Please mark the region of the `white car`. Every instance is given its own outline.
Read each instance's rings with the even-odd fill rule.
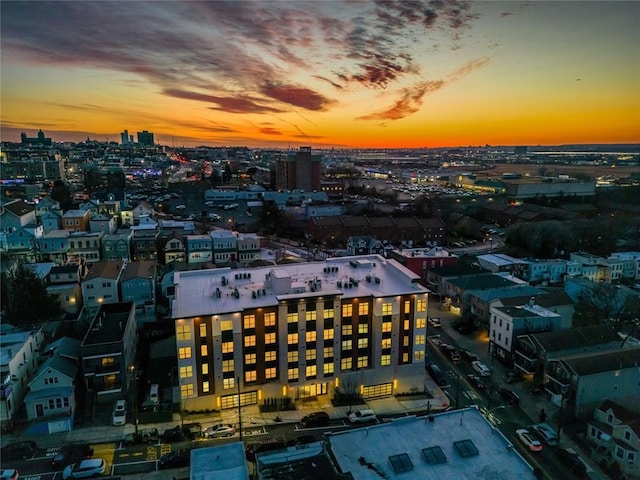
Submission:
[[[69,465],[64,469],[62,474],[63,480],[73,479],[88,478],[103,475],[106,470],[106,462],[101,458],[93,458],[82,460],[81,462]]]
[[[214,438],[229,437],[235,435],[236,431],[235,427],[233,425],[225,424],[220,424],[209,427],[202,431],[202,436],[206,438]]]
[[[370,422],[378,420],[377,419],[376,415],[373,410],[369,409],[364,409],[362,410],[358,410],[349,414],[348,418],[350,422],[355,423],[363,423]]]
[[[435,328],[441,328],[442,326],[441,321],[439,317],[432,317],[434,318],[429,318],[428,322],[430,327]]]
[[[541,451],[543,447],[541,442],[535,437],[533,433],[526,429],[517,429],[516,433],[518,437],[527,448],[531,451]]]
[[[117,400],[114,406],[112,416],[112,425],[117,426],[126,425],[127,408],[127,404],[125,400]]]
[[[485,364],[480,361],[474,361],[470,363],[472,364],[471,365],[474,370],[479,373],[479,375],[484,377],[492,375],[491,374],[491,370]]]

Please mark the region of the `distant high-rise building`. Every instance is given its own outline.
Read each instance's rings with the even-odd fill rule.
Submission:
[[[299,151],[294,154],[290,153],[275,155],[276,190],[289,190],[320,191],[321,187],[320,178],[320,173],[321,157],[318,155],[313,155],[310,147],[300,147]]]
[[[120,134],[121,138],[121,144],[123,145],[127,145],[129,142],[129,135],[128,130],[125,130]]]
[[[141,131],[143,132],[137,132],[138,144],[143,145],[149,146],[153,146],[155,144],[154,141],[154,134],[145,130]]]

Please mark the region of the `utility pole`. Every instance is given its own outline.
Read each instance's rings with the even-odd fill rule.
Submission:
[[[134,419],[134,423],[135,435],[138,436],[138,417],[137,394],[137,389],[136,368],[133,364],[129,367],[130,377],[130,382],[133,381],[133,401]]]

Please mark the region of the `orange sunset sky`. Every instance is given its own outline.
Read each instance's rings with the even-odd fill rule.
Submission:
[[[87,138],[118,141],[120,131],[152,131],[158,143],[169,145],[244,145],[252,147],[428,147],[470,145],[544,145],[574,143],[640,143],[640,2],[591,1],[489,2],[448,0],[404,1],[213,1],[205,2],[81,1],[25,2],[1,1],[1,140],[18,142],[21,131],[33,137],[39,128],[56,141],[81,141]]]

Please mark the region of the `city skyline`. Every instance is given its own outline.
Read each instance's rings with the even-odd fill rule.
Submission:
[[[19,141],[21,131],[32,135],[41,128],[56,141],[108,140],[119,142],[122,130],[154,132],[157,143],[189,146],[242,144],[253,147],[329,147],[412,148],[460,145],[548,145],[586,143],[637,143],[640,139],[640,61],[638,35],[640,19],[638,2],[474,2],[433,0],[426,2],[137,2],[1,2],[2,141]]]

